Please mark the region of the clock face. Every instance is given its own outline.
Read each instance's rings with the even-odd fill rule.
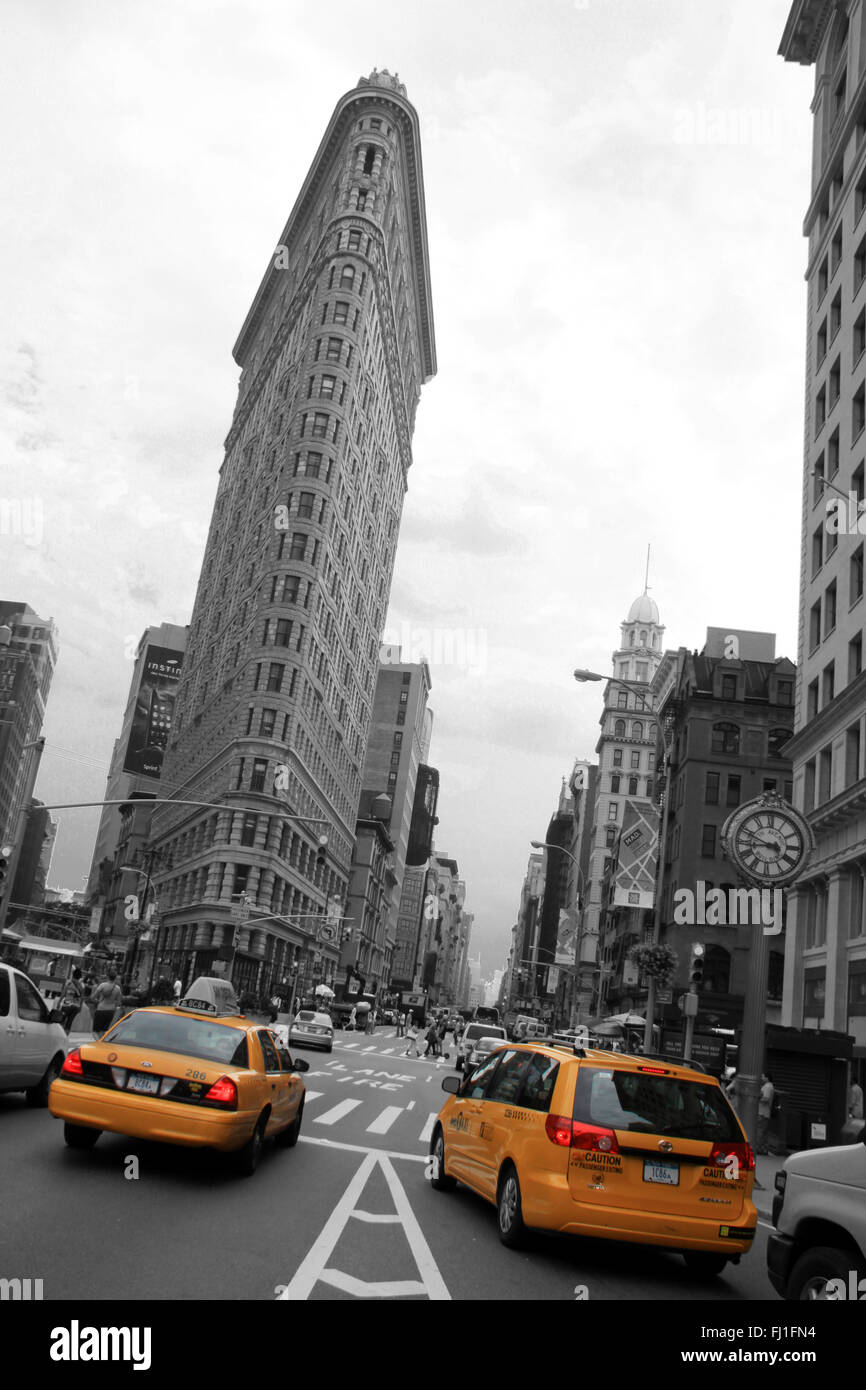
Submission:
[[[795,877],[805,862],[809,848],[799,822],[783,810],[769,807],[752,809],[734,828],[731,837],[731,850],[736,861],[756,881],[771,884]]]

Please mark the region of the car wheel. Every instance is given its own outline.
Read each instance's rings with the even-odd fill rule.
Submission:
[[[72,1124],[64,1122],[64,1140],[68,1147],[75,1149],[88,1150],[93,1148],[98,1140],[102,1131],[97,1129]]]
[[[786,1290],[786,1299],[793,1301],[836,1301],[827,1299],[826,1285],[830,1279],[842,1279],[847,1294],[850,1271],[854,1268],[859,1279],[864,1273],[862,1262],[854,1252],[831,1247],[815,1247],[801,1255],[794,1265],[789,1278]]]
[[[26,1091],[26,1099],[29,1104],[35,1107],[44,1107],[48,1105],[49,1091],[52,1083],[59,1076],[62,1065],[62,1058],[56,1055],[49,1063],[41,1080],[38,1084]]]
[[[683,1257],[689,1271],[698,1279],[712,1279],[721,1274],[728,1262],[727,1257],[721,1254],[706,1252],[686,1252]]]
[[[267,1121],[266,1114],[261,1115],[249,1141],[234,1155],[234,1166],[237,1173],[243,1176],[251,1176],[256,1172],[264,1144],[264,1138]]]
[[[299,1106],[297,1114],[293,1122],[280,1133],[276,1138],[275,1142],[281,1147],[294,1147],[297,1143],[300,1134],[304,1104],[304,1100],[302,1096]]]
[[[522,1215],[522,1200],[517,1172],[513,1164],[509,1164],[503,1169],[500,1179],[497,1201],[497,1209],[500,1239],[507,1248],[518,1249],[525,1243],[526,1231]]]
[[[432,1165],[431,1184],[434,1190],[441,1192],[453,1191],[456,1186],[456,1179],[446,1174],[444,1136],[441,1128],[437,1126],[433,1139],[433,1143],[430,1152],[430,1157],[434,1160]]]

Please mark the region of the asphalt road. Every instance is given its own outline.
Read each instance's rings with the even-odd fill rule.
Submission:
[[[0,1095],[0,1188],[4,1195],[0,1235],[0,1277],[43,1279],[44,1299],[312,1299],[382,1298],[480,1300],[603,1300],[700,1301],[777,1300],[764,1272],[768,1218],[763,1216],[753,1252],[709,1285],[697,1284],[680,1257],[644,1247],[536,1235],[526,1251],[508,1252],[499,1241],[494,1208],[461,1185],[453,1193],[437,1193],[424,1176],[432,1122],[445,1098],[440,1086],[449,1064],[402,1056],[406,1044],[386,1028],[371,1037],[340,1033],[331,1055],[298,1049],[311,1063],[301,1141],[292,1151],[267,1146],[258,1171],[250,1180],[234,1176],[220,1157],[103,1134],[92,1152],[72,1152],[63,1143],[61,1122],[14,1095]]]

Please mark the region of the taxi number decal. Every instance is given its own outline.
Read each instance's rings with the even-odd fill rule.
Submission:
[[[526,1120],[530,1118],[532,1113],[521,1110],[515,1110],[506,1108],[504,1112],[505,1119],[522,1120]]]
[[[449,1127],[458,1131],[463,1131],[469,1129],[469,1122],[465,1115],[461,1113],[456,1116],[452,1116],[449,1121]]]
[[[487,1140],[492,1140],[494,1132],[493,1126],[487,1122],[482,1122],[480,1128],[480,1137]]]
[[[187,1077],[191,1077],[202,1080],[206,1080],[206,1074],[201,1071],[189,1068],[185,1074]]]

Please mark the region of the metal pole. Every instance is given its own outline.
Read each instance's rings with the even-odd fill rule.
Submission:
[[[745,992],[743,1023],[737,1066],[737,1111],[752,1145],[756,1146],[758,1123],[758,1108],[764,1062],[766,1019],[766,1001],[769,955],[769,939],[761,924],[750,957]]]

